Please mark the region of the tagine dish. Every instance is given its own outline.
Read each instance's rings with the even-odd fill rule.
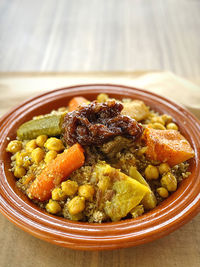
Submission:
[[[190,144],[179,130],[179,126],[174,118],[167,114],[162,114],[153,110],[141,100],[126,98],[121,100],[112,98],[102,92],[92,102],[81,96],[72,98],[67,105],[44,115],[39,115],[24,123],[18,128],[15,140],[10,140],[6,150],[10,153],[11,161],[10,171],[14,173],[17,187],[30,199],[42,209],[48,213],[74,221],[94,223],[114,222],[131,218],[135,219],[153,209],[177,190],[181,181],[187,178],[190,174],[188,160],[194,157],[194,151]]]

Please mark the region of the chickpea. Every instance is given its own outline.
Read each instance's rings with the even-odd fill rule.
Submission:
[[[18,152],[16,154],[16,165],[18,166],[22,166],[23,164],[23,160],[22,153]]]
[[[27,152],[32,152],[37,146],[35,138],[34,140],[30,140],[30,141],[26,143],[25,148]]]
[[[161,183],[162,187],[166,188],[167,190],[171,192],[176,191],[177,187],[177,181],[174,175],[170,172],[166,173],[168,174],[163,175],[161,179]]]
[[[145,176],[147,180],[149,180],[158,179],[159,177],[159,172],[157,167],[152,165],[148,165],[145,170]]]
[[[85,185],[81,185],[78,189],[78,192],[79,196],[85,197],[85,199],[90,200],[92,200],[93,196],[95,192],[95,191],[92,185],[88,184],[83,184]]]
[[[34,163],[39,164],[39,162],[41,162],[44,158],[45,153],[41,148],[37,147],[37,148],[33,150],[31,154],[32,160]]]
[[[160,123],[156,122],[156,123],[151,124],[151,127],[155,129],[161,130],[165,130],[166,129],[165,126]]]
[[[81,213],[79,213],[74,215],[70,214],[70,220],[74,221],[78,221],[83,219],[83,214]]]
[[[14,172],[14,176],[18,178],[22,178],[26,173],[26,171],[23,167],[17,166],[16,165]]]
[[[168,124],[167,124],[166,128],[169,130],[178,130],[178,126],[174,123],[172,122]]]
[[[166,188],[162,187],[157,188],[157,191],[159,195],[163,198],[167,198],[169,195],[169,194]]]
[[[68,196],[72,196],[73,195],[77,192],[78,188],[78,186],[77,182],[69,180],[66,181],[61,183],[61,187],[63,192]]]
[[[46,135],[41,135],[36,138],[36,143],[39,147],[43,147],[48,138],[48,136]]]
[[[57,138],[53,137],[52,137],[48,139],[47,140],[44,145],[46,149],[47,148],[49,150],[53,150],[58,152],[64,150],[64,146],[61,140]]]
[[[152,116],[151,123],[158,123],[162,125],[165,125],[165,122],[163,118],[159,116],[154,116],[153,118]]]
[[[137,156],[141,156],[146,153],[147,149],[147,147],[141,147],[143,148],[139,149],[137,154],[139,155]]]
[[[73,215],[77,214],[81,212],[85,209],[85,198],[83,197],[77,196],[75,197],[71,200],[69,201],[68,206],[69,213]]]
[[[17,152],[16,155],[16,165],[19,166],[24,166],[22,167],[27,168],[31,165],[31,161],[29,157],[29,153],[25,152]]]
[[[7,147],[6,150],[7,151],[14,154],[22,149],[22,142],[17,140],[14,140],[10,142]]]
[[[54,214],[55,214],[61,211],[61,207],[58,202],[54,201],[55,200],[50,199],[46,206],[46,207],[47,212]]]
[[[30,155],[25,155],[23,156],[22,154],[23,158],[23,167],[27,169],[31,164],[31,160],[29,156]]]
[[[47,163],[51,162],[52,160],[56,158],[57,154],[57,152],[53,150],[49,151],[48,151],[45,156],[44,161]]]
[[[161,163],[158,168],[159,170],[159,172],[162,176],[165,172],[166,173],[170,171],[170,165],[169,167],[168,163]]]
[[[164,114],[161,116],[165,123],[165,125],[171,122],[172,122],[172,117],[170,115]]]
[[[103,93],[99,94],[97,97],[97,101],[101,103],[104,102],[106,102],[108,99],[109,98],[107,94]]]
[[[62,188],[55,188],[54,190],[53,188],[52,195],[52,199],[55,200],[59,200],[57,201],[62,200],[66,197],[66,194],[60,189]]]

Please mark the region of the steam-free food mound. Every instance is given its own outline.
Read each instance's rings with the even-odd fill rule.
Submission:
[[[167,114],[159,114],[146,105],[143,101],[135,99],[114,99],[105,94],[100,94],[91,102],[82,96],[72,98],[66,106],[53,111],[49,114],[37,116],[21,125],[17,131],[17,137],[8,144],[7,150],[11,155],[11,170],[14,174],[17,186],[37,205],[48,213],[63,217],[70,220],[94,223],[100,223],[112,221],[117,221],[129,218],[136,218],[153,209],[177,190],[179,183],[190,175],[188,160],[194,156],[194,152],[188,141],[179,133],[179,128],[174,118]]]

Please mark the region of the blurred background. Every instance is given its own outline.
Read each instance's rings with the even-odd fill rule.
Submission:
[[[123,71],[146,70],[169,70],[188,79],[199,82],[200,66],[200,44],[199,40],[200,20],[200,0],[194,0],[94,0],[8,0],[0,0],[0,72],[30,71],[34,72],[43,71],[47,72],[68,71],[82,72],[95,71]]]

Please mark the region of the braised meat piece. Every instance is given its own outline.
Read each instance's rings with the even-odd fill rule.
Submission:
[[[100,151],[102,151],[105,156],[106,154],[107,158],[112,159],[116,156],[117,153],[123,151],[121,150],[126,149],[132,146],[133,144],[132,140],[121,136],[116,136],[113,140],[109,140],[111,141],[105,143],[100,147]]]
[[[120,114],[123,108],[122,104],[113,100],[108,102],[102,103],[98,103],[95,101],[88,105],[79,107],[77,110],[67,113],[64,119],[63,126],[63,138],[67,145],[72,145],[77,142],[82,145],[100,145],[104,143],[114,137],[120,135],[130,138],[134,141],[140,137],[142,133],[143,129],[141,125],[137,123],[137,121],[127,116]]]

